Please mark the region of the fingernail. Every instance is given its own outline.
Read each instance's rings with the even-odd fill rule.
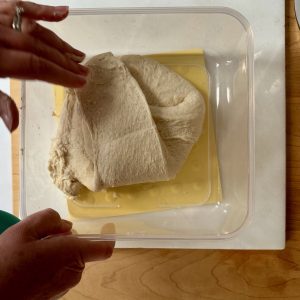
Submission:
[[[69,9],[69,7],[67,6],[57,6],[55,7],[54,16],[58,16],[60,17],[64,16],[68,13]]]
[[[81,58],[85,58],[86,56],[87,55],[83,52],[77,49],[75,49],[77,54],[76,55]]]
[[[80,54],[76,55],[78,54],[72,53],[67,53],[66,55],[72,60],[75,62],[82,62],[84,60],[85,56],[85,54],[84,53]],[[77,49],[78,53],[82,53],[78,50]]]
[[[71,229],[73,225],[73,223],[67,220],[62,220],[62,224],[61,227],[63,231],[67,231],[71,230]]]
[[[63,219],[62,220],[63,222],[70,225],[71,226],[74,224],[70,221]]]

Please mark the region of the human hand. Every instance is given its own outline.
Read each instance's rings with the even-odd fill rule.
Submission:
[[[61,219],[56,211],[48,209],[32,215],[15,225],[6,230],[0,237],[0,291],[1,299],[50,299],[66,292],[80,281],[85,262],[108,259],[112,254],[114,246],[114,242],[110,241],[91,241],[78,238],[70,234],[72,224],[66,221]]]
[[[68,14],[68,7],[64,6],[53,7],[22,1],[6,1],[0,0],[0,77],[10,77],[20,79],[36,79],[73,88],[81,88],[86,82],[86,78],[88,74],[88,68],[79,64],[85,57],[84,53],[74,48],[57,36],[56,34],[37,23],[38,20],[57,22],[66,18]],[[0,91],[0,115],[8,129],[12,132],[18,127],[19,121],[18,110],[14,101],[7,95]],[[22,25],[21,32],[14,30],[12,27],[13,20],[16,13],[16,7],[23,9],[22,18]]]
[[[0,117],[10,132],[14,131],[18,126],[19,122],[19,116],[18,109],[14,101],[7,95],[0,90]]]
[[[35,22],[38,20],[57,22],[66,18],[68,14],[68,7],[64,6],[46,6],[24,1],[4,1],[0,0],[0,77],[11,77],[21,79],[36,79],[46,81],[52,83],[74,88],[82,87],[86,82],[86,77],[88,73],[88,68],[79,64],[84,58],[84,53],[75,49],[61,39],[55,33]],[[20,32],[12,29],[13,19],[16,13],[16,7],[22,8],[22,29]]]

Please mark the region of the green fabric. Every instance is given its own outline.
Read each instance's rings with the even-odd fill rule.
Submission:
[[[19,222],[20,220],[16,217],[15,216],[4,211],[1,211],[0,209],[0,234],[2,233],[11,226]]]

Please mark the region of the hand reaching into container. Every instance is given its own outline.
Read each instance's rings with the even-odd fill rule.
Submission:
[[[67,43],[61,39],[54,33],[37,22],[39,20],[53,22],[57,22],[66,18],[68,14],[68,7],[64,6],[59,6],[55,7],[51,6],[39,5],[34,3],[22,1],[0,1],[0,77],[8,77],[22,79],[35,79],[74,88],[79,88],[85,85],[88,69],[80,64],[83,60],[85,56],[82,52],[72,47]],[[8,98],[4,99],[3,92],[0,96],[0,118],[6,114],[6,117],[17,118],[15,112],[17,111],[15,107],[9,112],[4,110],[16,105],[12,102],[7,102]],[[5,122],[8,127],[12,132],[17,126],[18,121],[12,122]],[[3,100],[6,104],[1,104]]]
[[[103,260],[109,258],[112,254],[114,246],[114,241],[98,242],[81,239],[74,237],[70,233],[73,224],[61,219],[57,212],[48,209],[32,215],[15,225],[6,230],[0,237],[0,291],[1,299],[49,299],[60,296],[65,293],[79,282],[86,262],[98,260]]]

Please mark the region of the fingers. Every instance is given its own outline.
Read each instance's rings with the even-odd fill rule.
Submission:
[[[81,62],[85,59],[85,54],[81,51],[76,49],[60,38],[56,34],[50,30],[44,27],[32,20],[25,19],[22,24],[22,33],[26,33],[35,38],[43,42],[49,46],[56,49],[71,59],[76,62]],[[8,36],[13,32],[11,28],[12,19],[9,15],[0,14],[0,25],[5,26],[7,30],[10,30]],[[1,37],[4,37],[3,33]],[[18,31],[19,35],[20,37],[20,33]],[[25,36],[28,37],[28,35]]]
[[[16,10],[16,6],[23,8],[22,16],[36,20],[42,20],[54,22],[60,21],[67,17],[69,10],[68,6],[54,6],[40,5],[35,3],[24,1],[0,1],[0,13],[5,14],[12,16],[14,15]]]
[[[63,53],[65,53],[70,56],[71,59],[78,62],[82,62],[85,57],[84,53],[74,48],[63,40],[58,37],[55,33],[48,29],[42,26],[37,23],[30,27],[32,28],[27,28],[27,32],[31,34],[33,36],[50,45],[58,50]]]
[[[59,245],[65,249],[70,249],[68,250],[70,257],[72,256],[74,261],[79,261],[78,265],[83,264],[87,262],[103,260],[108,259],[112,255],[115,244],[115,241],[92,241],[87,239],[79,238],[75,236],[55,236],[47,241],[48,245],[55,248]]]
[[[112,255],[115,244],[115,240],[99,241],[92,241],[84,238],[80,238],[75,236],[54,236],[49,241],[52,248],[57,244],[63,245],[63,247],[66,251],[70,253],[69,257],[73,256],[72,260],[77,262],[76,266],[83,266],[87,262],[103,260],[108,259]],[[115,233],[115,225],[110,223],[106,224],[102,227],[101,234],[109,234],[111,235]]]
[[[10,48],[32,53],[58,65],[58,67],[63,68],[77,74],[85,76],[88,72],[87,68],[77,64],[83,61],[85,54],[74,48],[64,41],[51,31],[36,23],[34,20],[42,19],[49,21],[59,21],[68,15],[68,7],[64,6],[55,7],[35,4],[31,2],[15,1],[0,1],[0,23],[4,27],[1,29],[7,32],[0,33],[0,37],[8,42]],[[77,83],[72,83],[76,79],[71,79],[70,74],[62,74],[56,78],[50,73],[50,82],[64,85],[68,87],[82,87],[85,83],[83,79],[77,77]],[[15,10],[17,5],[23,8],[22,34],[18,32],[19,35],[11,29],[12,20],[15,14]],[[45,78],[36,73],[35,79],[45,80]],[[15,78],[24,78],[15,74]],[[31,79],[26,73],[25,79]],[[67,76],[65,81],[63,78]]]
[[[44,10],[48,15],[55,14],[57,17],[57,10],[61,10],[61,7],[55,7],[42,5],[38,5],[33,3],[27,2],[20,2],[18,5],[23,7],[24,9],[22,26],[22,30],[24,33],[28,33],[34,36],[49,45],[55,48],[63,53],[69,53],[75,55],[75,61],[82,62],[85,56],[84,53],[74,48],[67,43],[61,39],[54,33],[50,30],[45,28],[34,21],[39,18],[36,16],[43,15]],[[16,2],[0,1],[0,24],[5,26],[11,29],[16,7]],[[36,6],[40,8],[36,12],[33,8]]]
[[[4,47],[12,49],[24,51],[36,54],[38,56],[46,59],[57,64],[57,65],[77,74],[83,75],[87,75],[88,71],[88,68],[77,63],[72,60],[53,47],[49,46],[40,40],[30,36],[31,35],[26,35],[16,31],[13,31],[5,27],[0,26],[0,44]]]
[[[69,7],[67,6],[54,6],[40,5],[35,3],[23,1],[20,1],[16,4],[24,8],[24,16],[37,20],[54,21],[60,21],[67,17],[69,11]]]
[[[0,117],[10,132],[12,132],[18,127],[19,121],[19,115],[17,107],[14,101],[7,95],[0,91]]]
[[[81,257],[83,257],[84,261],[87,262],[101,260],[109,258],[112,254],[115,246],[115,241],[91,241],[83,239],[80,239],[80,249]],[[101,234],[114,234],[115,232],[115,225],[111,223],[108,223],[103,226],[101,230]]]
[[[111,257],[115,246],[115,242],[113,241],[93,241],[81,239],[78,239],[77,244],[82,257],[83,257],[84,262],[89,262],[103,260],[107,259]]]
[[[71,88],[79,88],[85,85],[87,81],[86,76],[76,74],[52,62],[31,53],[2,48],[0,52],[0,63],[1,61],[0,77],[11,77],[21,79],[34,79],[41,80]]]
[[[69,232],[72,227],[72,223],[65,220],[62,220],[57,212],[51,209],[47,209],[42,211],[41,211],[31,215],[15,226],[19,226],[19,230],[21,229],[29,239],[42,239],[50,235],[53,235],[61,233]]]

